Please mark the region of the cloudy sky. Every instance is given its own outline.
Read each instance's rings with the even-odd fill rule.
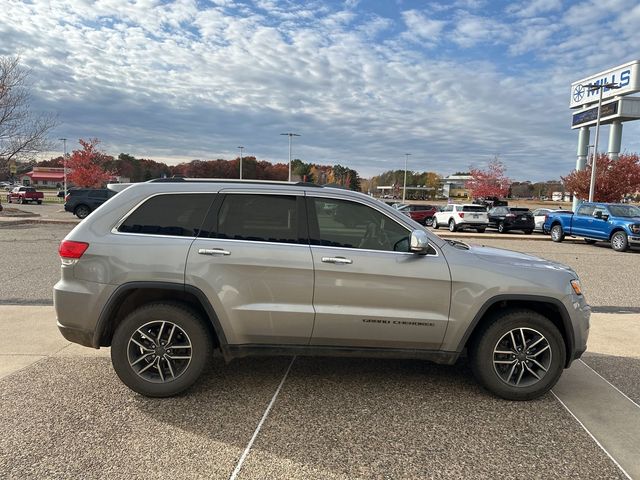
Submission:
[[[350,166],[366,177],[404,166],[404,152],[411,153],[409,169],[435,171],[443,175],[485,164],[497,154],[506,165],[508,175],[517,180],[546,180],[564,175],[574,168],[578,132],[570,130],[570,82],[640,57],[640,0],[414,1],[402,0],[290,1],[264,0],[162,1],[0,0],[0,55],[19,55],[32,72],[34,106],[39,110],[57,112],[62,123],[54,135],[71,139],[98,137],[109,154],[125,153],[174,163],[195,159],[235,158],[239,145],[245,146],[245,154],[275,162],[288,159],[287,138],[278,134],[291,131],[302,135],[294,140],[293,156],[305,161]],[[625,124],[622,149],[640,153],[640,121]],[[601,146],[606,148],[608,128],[603,128]]]

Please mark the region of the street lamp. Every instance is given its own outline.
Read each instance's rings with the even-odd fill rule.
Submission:
[[[408,156],[412,155],[409,153],[405,153],[405,159],[404,178],[404,183],[403,190],[402,203],[404,203],[405,202],[406,194],[407,172]]]
[[[63,160],[63,185],[64,197],[66,197],[67,193],[67,174],[66,163],[67,157],[66,146],[67,138],[59,138],[59,140],[63,142],[63,153],[64,151]]]
[[[295,137],[299,137],[301,135],[294,133],[289,132],[287,133],[282,133],[279,135],[284,135],[289,137],[289,166],[288,181],[291,182],[292,174],[291,162],[292,160],[291,155],[292,141],[292,137],[297,136]]]
[[[242,146],[239,146],[236,148],[240,149],[240,156],[239,175],[239,179],[242,179],[242,171],[243,153],[243,149],[246,147]]]
[[[611,89],[617,89],[622,87],[615,83],[605,83],[603,82],[598,84],[587,84],[586,86],[592,92],[599,89],[599,97],[597,114],[594,150],[591,168],[592,168],[589,195],[589,203],[594,201],[596,174],[596,165],[598,150],[599,134],[601,118],[602,96],[604,88]]]

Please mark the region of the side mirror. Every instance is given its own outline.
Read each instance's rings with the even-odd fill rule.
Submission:
[[[593,217],[597,219],[602,219],[602,212],[600,211],[596,211],[593,213]]]
[[[411,232],[410,241],[410,251],[417,254],[424,255],[428,253],[429,248],[428,237],[427,233],[423,230],[415,230]]]

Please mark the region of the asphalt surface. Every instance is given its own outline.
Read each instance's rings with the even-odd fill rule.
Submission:
[[[452,367],[409,361],[296,357],[285,380],[291,358],[256,358],[237,360],[227,365],[217,358],[197,386],[178,398],[154,400],[135,395],[118,380],[103,349],[96,352],[73,345],[50,356],[37,357],[38,362],[0,379],[0,425],[0,478],[229,478],[247,453],[236,478],[583,478],[628,478],[552,394],[528,403],[504,402],[478,388],[464,360]],[[606,247],[519,238],[514,240],[472,238],[469,242],[518,250],[569,264],[580,274],[589,303],[605,312],[640,308],[639,284],[635,280],[640,262],[640,252],[617,253]],[[0,284],[0,324],[4,304],[51,304],[51,289],[60,274],[56,247],[73,225],[34,225],[0,227],[0,263],[5,281]],[[640,400],[640,350],[632,341],[622,356],[604,348],[584,356],[585,362],[634,401]],[[70,219],[70,214],[53,210],[59,206],[34,205],[44,216]],[[247,447],[279,385],[283,385],[249,451]]]

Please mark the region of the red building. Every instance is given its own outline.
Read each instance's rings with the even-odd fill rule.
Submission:
[[[64,183],[64,168],[44,167],[34,167],[32,171],[25,174],[20,177],[21,184],[37,187],[62,188]],[[67,174],[69,173],[69,169],[67,169]],[[67,182],[69,184],[68,179]]]

